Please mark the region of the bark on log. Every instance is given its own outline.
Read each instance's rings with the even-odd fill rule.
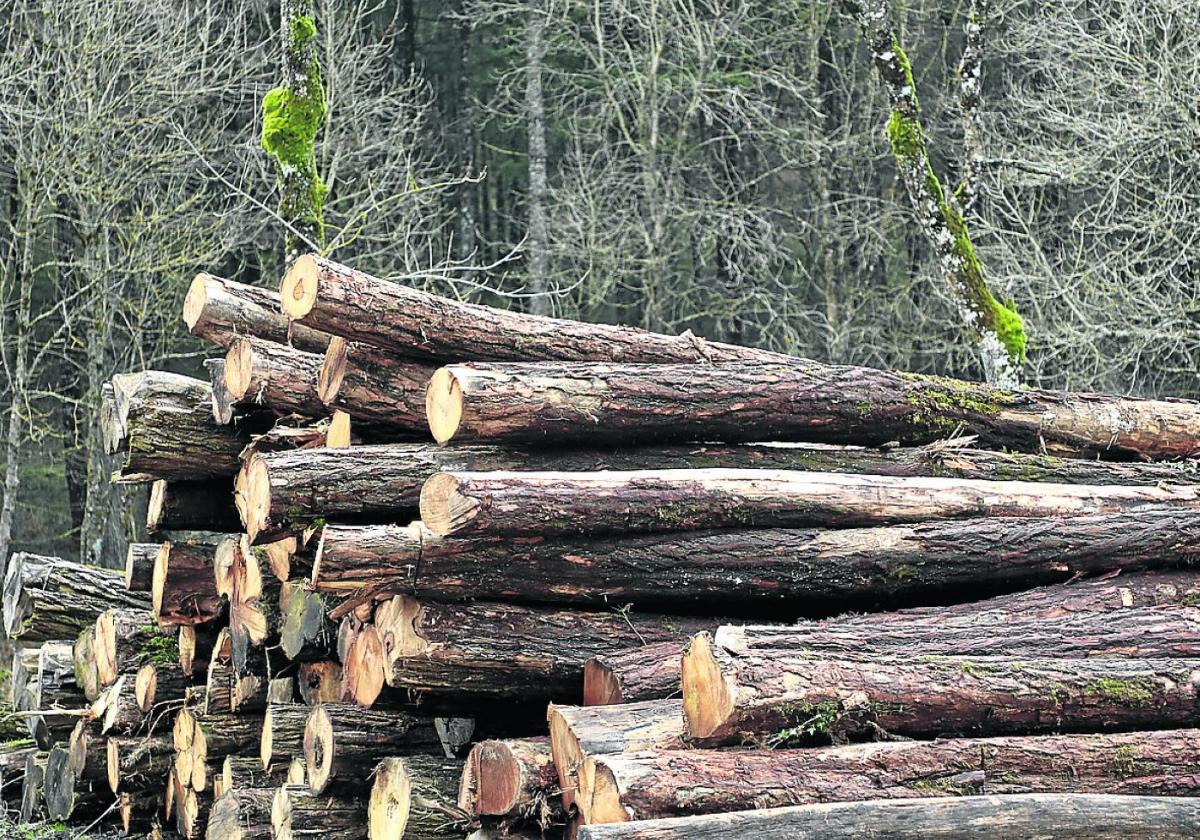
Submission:
[[[213,791],[214,799],[219,799],[224,793],[235,789],[258,788],[272,788],[284,777],[282,771],[271,773],[264,770],[260,760],[256,757],[229,755],[223,760],[220,772],[214,778]]]
[[[45,805],[43,793],[47,753],[43,752],[36,752],[27,756],[24,771],[21,788],[21,799],[18,820],[22,823],[41,822],[45,814]]]
[[[249,459],[239,476],[243,520],[249,534],[259,542],[270,540],[274,534],[299,530],[316,517],[343,521],[395,521],[407,511],[415,512],[423,482],[439,471],[553,470],[580,472],[607,470],[701,468],[781,469],[853,473],[941,475],[947,470],[943,446],[906,451],[901,454],[839,448],[771,444],[718,446],[700,445],[626,447],[615,449],[548,449],[477,446],[438,447],[433,445],[400,443],[335,450],[326,449],[263,453]],[[1017,463],[1025,470],[1025,461],[1061,462],[1068,466],[1027,467],[1029,476],[1066,482],[1114,484],[1142,466],[1027,457]],[[997,453],[962,455],[956,452],[955,458],[969,457],[972,467],[953,467],[956,472],[971,471],[970,477],[989,477],[986,466]],[[1159,466],[1142,481],[1130,479],[1129,484],[1158,484],[1176,470]],[[1006,466],[999,476],[1010,477],[1011,466]],[[1076,464],[1087,464],[1085,472]]]
[[[106,742],[106,765],[109,788],[112,793],[149,791],[159,789],[166,775],[173,765],[174,746],[170,735],[162,734],[147,736],[123,736],[109,737]]]
[[[264,714],[260,743],[259,755],[261,767],[266,771],[275,772],[282,768],[286,768],[295,757],[303,755],[305,726],[311,709],[307,706],[296,704],[270,704]]]
[[[175,810],[176,820],[176,831],[186,840],[197,840],[204,835],[213,803],[211,798],[199,794],[191,788],[181,788],[177,786]]]
[[[216,633],[209,628],[184,625],[178,629],[179,661],[179,667],[182,674],[189,677],[197,673],[205,674],[211,656],[216,637]]]
[[[170,543],[167,551],[159,555],[156,561],[152,583],[152,606],[155,617],[162,626],[194,625],[212,621],[222,614],[224,607],[214,583],[214,562],[217,546],[180,543]]]
[[[209,840],[272,840],[271,806],[275,791],[267,788],[233,788],[214,801],[209,817],[205,836]]]
[[[313,795],[304,784],[285,784],[274,792],[271,815],[274,840],[304,840],[308,838],[321,838],[329,840],[362,840],[368,836],[366,799],[354,796]],[[378,840],[379,836],[371,833],[372,840]]]
[[[478,816],[503,817],[515,822],[532,822],[544,827],[565,821],[559,778],[552,756],[550,738],[541,737],[519,739],[482,741],[473,746],[464,764],[458,791],[458,806],[467,813]]]
[[[69,755],[69,767],[76,778],[91,782],[102,783],[107,780],[107,752],[104,738],[100,736],[95,722],[82,719],[77,723],[67,743]]]
[[[350,704],[320,704],[310,709],[304,732],[304,755],[309,788],[315,794],[322,793],[333,779],[365,778],[377,762],[390,755],[401,754],[434,754],[441,751],[441,744],[431,718],[417,717],[398,711],[367,710]]]
[[[191,333],[225,348],[239,336],[252,335],[262,339],[295,346],[308,352],[323,352],[329,341],[329,335],[292,322],[280,312],[280,299],[277,292],[232,281],[201,273],[194,278],[184,301],[183,318]]]
[[[175,768],[180,778],[191,788],[202,792],[208,790],[211,784],[214,763],[218,768],[226,755],[242,753],[261,742],[263,719],[252,716],[225,713],[199,714],[183,709],[177,718],[174,733],[177,756]]]
[[[535,603],[569,603],[577,606],[632,602],[642,607],[687,605],[729,612],[759,609],[765,603],[780,603],[809,614],[829,613],[841,605],[924,603],[958,597],[966,586],[974,592],[1002,591],[1120,569],[1183,565],[1200,557],[1200,536],[1195,513],[1183,509],[1045,518],[974,518],[866,528],[725,530],[583,538],[437,536],[422,525],[328,525],[322,530],[311,585],[323,592],[394,591],[445,599],[488,599]]]
[[[425,410],[425,393],[430,378],[437,369],[433,364],[395,357],[388,352],[365,344],[347,342],[344,338],[334,337],[330,342],[321,365],[316,386],[320,400],[328,407],[344,410],[356,419],[425,434],[428,428]]]
[[[152,587],[153,570],[159,553],[167,550],[165,543],[131,543],[128,549],[125,570],[125,583],[126,589],[132,592],[150,592]],[[153,504],[153,491],[151,498]]]
[[[234,532],[241,530],[241,522],[232,500],[231,483],[227,477],[213,480],[183,481],[156,480],[152,485],[147,512],[147,532],[154,533],[165,531],[204,531],[218,533]]]
[[[584,666],[583,702],[586,706],[626,703],[648,700],[664,699],[679,695],[681,660],[684,643],[671,641],[637,647],[599,655],[588,660]]]
[[[458,782],[463,773],[463,762],[434,756],[385,757],[376,767],[368,804],[369,837],[373,840],[447,840],[460,837],[478,826],[476,818],[457,801]]]
[[[577,840],[740,840],[751,836],[760,840],[859,840],[870,835],[897,840],[1008,840],[1019,837],[1037,837],[1046,840],[1126,840],[1131,837],[1153,837],[1157,840],[1187,840],[1200,833],[1200,802],[1184,797],[1127,796],[1083,793],[1077,794],[1023,794],[963,797],[955,799],[874,800],[774,808],[730,813],[582,827]]]
[[[31,650],[33,664],[21,664],[21,670],[32,670],[31,674],[20,674],[16,665],[10,677],[13,693],[13,707],[17,711],[26,713],[24,719],[30,735],[41,749],[48,749],[56,742],[68,737],[78,718],[77,710],[84,705],[86,699],[75,680],[75,667],[72,644],[65,642],[45,642],[38,648]],[[14,662],[21,658],[15,655]]]
[[[685,748],[682,700],[651,700],[619,705],[591,706],[566,706],[551,704],[547,712],[552,759],[564,806],[569,809],[574,803],[580,786],[580,777],[588,756],[651,749],[680,749]]]
[[[47,816],[52,820],[65,821],[75,816],[80,817],[76,809],[88,812],[96,810],[99,798],[91,794],[88,784],[81,784],[70,768],[70,757],[68,748],[60,745],[48,750],[43,783],[43,793]]]
[[[431,429],[437,442],[504,441],[567,442],[577,440],[794,440],[875,446],[897,441],[906,444],[927,444],[959,429],[975,436],[985,448],[1120,460],[1173,459],[1195,455],[1200,434],[1200,402],[1147,400],[1109,395],[1038,390],[1006,391],[975,383],[859,367],[827,365],[797,358],[784,364],[657,365],[548,363],[455,365],[437,371],[430,383],[427,406]]]
[[[148,602],[144,595],[125,591],[120,573],[46,556],[17,552],[9,558],[4,580],[3,613],[5,634],[11,639],[19,639],[24,643],[76,638],[83,629],[94,624],[98,616],[107,609],[116,607],[145,608]]]
[[[682,669],[683,708],[688,738],[695,746],[748,745],[775,746],[862,740],[880,732],[909,737],[1116,731],[1184,727],[1195,720],[1200,707],[1200,660],[1107,658],[1083,659],[974,658],[923,656],[919,659],[892,658],[863,662],[775,650],[734,655],[714,645],[708,633],[695,636],[684,654]]]
[[[140,731],[148,723],[146,714],[138,706],[134,687],[135,675],[131,673],[122,673],[112,685],[106,688],[97,704],[104,711],[98,720],[101,734],[126,735]]]
[[[387,676],[389,685],[450,697],[490,696],[515,698],[533,702],[550,699],[569,700],[580,695],[583,663],[599,654],[671,639],[710,627],[715,620],[636,613],[554,611],[483,602],[469,605],[441,604],[398,595],[376,609],[375,620],[389,658]]]
[[[248,336],[237,339],[230,345],[225,358],[224,381],[227,392],[236,405],[250,407],[266,406],[278,414],[298,414],[313,417],[322,417],[330,413],[318,395],[317,382],[323,360],[321,355],[301,351],[283,344]]]
[[[29,758],[38,754],[39,750],[35,747],[6,747],[0,749],[0,799],[7,803],[17,803],[16,807],[19,808],[26,763]]]
[[[172,373],[150,371],[146,373],[117,375],[113,380],[122,429],[111,432],[117,443],[114,453],[120,456],[120,480],[129,482],[159,479],[180,480],[206,479],[233,475],[240,465],[239,454],[249,439],[239,426],[221,426],[212,417],[212,390],[209,383]]]
[[[148,661],[161,662],[177,660],[177,641],[155,624],[149,612],[143,608],[106,609],[96,620],[94,647],[97,671],[101,688],[112,685],[120,675],[134,672]],[[132,697],[134,680],[131,675],[129,692]]]
[[[1090,515],[1170,507],[1200,511],[1200,490],[1194,487],[1100,487],[1049,483],[1003,482],[915,477],[860,476],[782,471],[712,469],[578,473],[550,472],[442,472],[431,477],[422,488],[420,503],[421,519],[437,535],[591,534],[696,530],[705,528],[834,526],[843,528],[975,517],[1045,517]]]
[[[648,751],[593,757],[582,775],[578,803],[586,823],[608,823],[823,802],[1015,793],[1099,793],[1194,796],[1200,784],[1195,768],[1200,757],[1200,730],[1157,732],[888,742],[801,750],[696,750]]]
[[[627,327],[577,322],[503,310],[452,300],[381,280],[315,255],[303,255],[292,264],[281,283],[282,312],[300,324],[391,350],[399,355],[439,360],[463,358],[491,360],[557,359],[638,362],[738,362],[791,360],[783,354],[705,341],[688,332],[678,336],[661,335]]]
[[[715,634],[715,643],[735,654],[775,650],[812,651],[830,657],[869,658],[882,654],[904,655],[918,649],[922,655],[1045,657],[1108,657],[1157,658],[1200,657],[1200,608],[1184,605],[1166,605],[1158,607],[1133,607],[1110,613],[1084,613],[1028,619],[1020,616],[997,626],[994,613],[948,615],[939,620],[917,618],[906,621],[900,613],[878,613],[876,623],[831,620],[793,625],[722,625]]]
[[[184,699],[187,690],[191,685],[191,680],[183,675],[176,663],[164,663],[148,662],[138,670],[135,681],[135,694],[138,706],[144,713],[152,714],[164,706]]]

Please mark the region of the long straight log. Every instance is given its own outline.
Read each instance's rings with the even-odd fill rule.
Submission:
[[[368,710],[349,704],[320,704],[310,709],[304,731],[304,756],[309,787],[314,794],[322,793],[333,779],[365,778],[377,762],[392,754],[427,754],[439,752],[441,747],[432,719],[413,716],[399,711]]]
[[[530,822],[542,826],[564,822],[564,817],[559,778],[553,762],[550,738],[532,738],[482,741],[473,746],[464,764],[458,791],[458,806],[469,815],[503,817],[508,822]]]
[[[638,613],[554,611],[483,602],[467,605],[444,604],[397,596],[376,609],[375,622],[389,655],[387,678],[390,685],[449,697],[476,696],[505,697],[527,700],[568,700],[579,696],[584,662],[598,654],[670,639],[711,626],[714,620]]]
[[[750,836],[759,840],[859,840],[864,837],[886,837],[892,840],[1009,840],[1020,837],[1037,837],[1041,840],[1120,840],[1135,837],[1159,840],[1188,840],[1200,834],[1200,803],[1190,798],[1077,793],[1073,794],[1023,794],[963,797],[955,799],[872,800],[751,810],[731,813],[581,827],[577,840],[741,840]]]
[[[722,530],[587,538],[501,537],[438,537],[422,525],[328,525],[323,529],[312,574],[313,587],[325,592],[353,592],[365,586],[439,598],[509,600],[527,603],[686,605],[732,612],[785,601],[796,610],[828,613],[839,605],[879,602],[894,604],[957,598],[965,586],[974,591],[1002,591],[1120,569],[1184,565],[1200,557],[1200,535],[1194,512],[1166,508],[1150,511],[1044,518],[975,518],[867,528]]]
[[[241,530],[240,519],[232,501],[231,482],[225,477],[217,479],[190,481],[175,481],[157,480],[152,484],[147,513],[147,530],[150,534],[165,531],[201,531],[225,533]]]
[[[1200,778],[1192,770],[1200,759],[1200,732],[1192,729],[1157,732],[887,742],[800,750],[689,750],[645,751],[592,757],[581,777],[580,794],[576,800],[586,823],[610,823],[822,802],[1014,793],[1099,793],[1193,796],[1200,787]]]
[[[479,825],[474,815],[460,807],[456,797],[463,765],[461,761],[435,756],[386,757],[376,767],[368,804],[368,820],[369,836],[374,840],[448,840],[461,837]]]
[[[367,806],[364,797],[341,795],[313,795],[305,784],[285,784],[274,792],[271,813],[274,840],[305,840],[309,838],[322,838],[326,840],[363,840],[368,837]],[[371,833],[372,840],[378,840],[382,835]]]
[[[788,360],[783,354],[704,341],[690,333],[672,337],[627,327],[585,323],[520,313],[452,300],[382,280],[315,255],[303,255],[292,264],[281,283],[282,312],[300,324],[391,350],[400,355],[440,360],[463,358],[494,360],[548,359],[641,362],[674,362]]]
[[[584,665],[583,704],[587,706],[628,703],[677,697],[680,691],[681,665],[683,642],[669,641],[606,653],[590,658]]]
[[[795,359],[782,364],[655,365],[563,363],[453,365],[437,371],[430,383],[427,405],[431,431],[438,442],[513,441],[565,442],[583,440],[791,440],[868,445],[929,443],[957,430],[976,436],[984,447],[1123,460],[1173,459],[1195,455],[1200,434],[1200,404],[1190,401],[1146,400],[1099,394],[1030,390],[1009,392],[976,383]]]
[[[12,639],[19,639],[23,642],[39,642],[75,638],[84,628],[93,625],[100,613],[112,607],[145,608],[149,601],[144,595],[126,592],[120,573],[47,556],[18,552],[9,558],[4,580],[3,613],[5,634]]]
[[[583,473],[549,472],[442,472],[431,477],[422,488],[420,503],[421,519],[437,535],[590,534],[673,531],[739,527],[868,526],[970,517],[1045,517],[1091,515],[1169,506],[1200,511],[1200,492],[1189,486],[1135,487],[1016,482],[732,469],[695,470],[642,470]]]
[[[238,427],[218,425],[212,415],[212,388],[207,382],[176,374],[159,371],[117,375],[113,380],[117,406],[119,427],[107,433],[115,442],[114,454],[121,455],[120,481],[141,481],[157,479],[190,480],[233,475],[240,466],[239,453],[249,439]]]
[[[323,360],[320,355],[301,351],[289,346],[253,337],[241,337],[231,343],[225,357],[224,383],[230,397],[235,404],[249,406],[266,406],[280,414],[294,413],[314,417],[321,417],[330,413],[317,393],[317,380]]]
[[[185,297],[183,317],[190,333],[225,348],[239,336],[252,335],[264,340],[290,344],[308,352],[323,352],[329,341],[328,335],[299,324],[294,324],[279,311],[280,299],[277,292],[224,279],[202,272],[194,278]]]
[[[774,650],[736,655],[712,644],[712,636],[702,632],[690,642],[682,662],[683,711],[689,740],[697,746],[760,744],[770,746],[863,740],[880,732],[907,737],[1113,731],[1184,727],[1195,720],[1199,705],[1200,659],[1141,660],[1129,658],[1039,659],[1000,657],[963,658],[925,655],[918,659],[882,659],[866,662]]]
[[[316,388],[320,399],[326,406],[343,410],[355,418],[424,434],[429,429],[425,411],[425,392],[430,378],[437,368],[433,364],[395,357],[388,352],[366,344],[350,343],[340,337],[333,337],[321,365]]]

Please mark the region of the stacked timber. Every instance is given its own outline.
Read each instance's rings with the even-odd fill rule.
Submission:
[[[0,792],[28,822],[49,819],[185,837],[374,840],[528,837],[629,838],[856,837],[872,831],[896,837],[1195,837],[1200,819],[1200,573],[1191,570],[1200,548],[1200,404],[1045,391],[1006,392],[973,383],[817,362],[698,338],[539,317],[443,298],[307,255],[292,265],[278,293],[200,274],[183,305],[188,330],[220,349],[202,380],[158,371],[115,375],[101,405],[101,426],[123,481],[149,484],[146,539],[131,545],[124,574],[22,553],[8,559],[1,614],[15,649],[11,697],[25,742],[0,752]]]

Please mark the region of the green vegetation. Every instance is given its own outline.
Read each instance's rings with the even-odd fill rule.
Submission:
[[[818,737],[832,737],[835,727],[843,715],[840,705],[834,701],[825,701],[818,703],[799,703],[786,710],[786,717],[798,721],[796,725],[782,730],[769,740],[769,744],[774,747],[783,747],[800,745]]]
[[[1121,703],[1132,706],[1145,705],[1151,702],[1155,695],[1154,684],[1146,680],[1131,679],[1127,680],[1112,678],[1101,678],[1088,685],[1085,690],[1089,693],[1100,696]]]
[[[146,625],[143,629],[149,634],[149,638],[139,651],[139,655],[144,663],[165,664],[178,663],[180,655],[177,638],[164,632],[156,625]]]

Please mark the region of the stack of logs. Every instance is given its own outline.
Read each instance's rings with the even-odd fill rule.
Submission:
[[[1200,403],[1030,390],[1010,393],[967,382],[810,361],[696,338],[538,317],[442,298],[305,255],[285,275],[280,294],[200,274],[183,305],[188,329],[227,352],[206,365],[210,381],[157,371],[114,376],[99,419],[122,482],[151,482],[146,541],[131,546],[123,575],[47,557],[14,554],[4,576],[3,625],[17,646],[12,665],[13,712],[29,732],[27,746],[0,749],[0,791],[25,821],[118,822],[127,833],[218,838],[359,838],[577,837],[583,840],[905,837],[1195,837],[1200,825],[1200,575],[1188,569],[1200,546]]]

